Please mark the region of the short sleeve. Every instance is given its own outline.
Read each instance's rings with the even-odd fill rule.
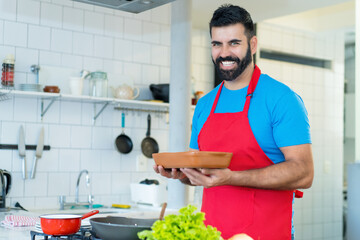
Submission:
[[[199,150],[198,144],[199,126],[199,109],[200,108],[196,107],[193,115],[192,122],[192,129],[191,133],[190,144],[189,146],[190,148]]]
[[[273,133],[274,139],[278,147],[281,147],[297,145],[311,143],[310,130],[308,115],[303,101],[299,95],[292,91],[291,91],[282,96],[276,103],[272,115],[272,121]]]

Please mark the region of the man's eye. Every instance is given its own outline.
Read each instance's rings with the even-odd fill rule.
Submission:
[[[220,44],[218,43],[212,43],[212,46],[217,47],[215,46],[220,46]]]
[[[231,42],[231,45],[234,46],[239,45],[239,42]]]

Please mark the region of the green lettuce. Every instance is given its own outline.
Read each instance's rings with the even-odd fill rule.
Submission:
[[[151,230],[145,230],[138,233],[138,237],[143,240],[201,240],[205,239],[208,240],[218,240],[222,239],[221,234],[215,227],[209,226],[205,226],[204,222],[205,218],[205,214],[201,212],[194,213],[197,209],[194,205],[189,205],[184,207],[179,210],[179,215],[174,214],[165,216],[164,220],[158,220],[152,225]]]

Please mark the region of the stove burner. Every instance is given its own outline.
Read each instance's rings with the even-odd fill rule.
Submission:
[[[95,234],[87,229],[80,228],[80,232],[70,235],[64,235],[58,236],[48,235],[44,233],[34,231],[30,231],[31,239],[32,240],[102,240],[100,239],[95,237]],[[36,238],[39,237],[41,238]]]

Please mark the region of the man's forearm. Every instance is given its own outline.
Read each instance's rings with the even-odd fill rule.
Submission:
[[[244,171],[233,171],[230,180],[229,185],[241,186],[257,188],[280,190],[289,190],[309,188],[312,183],[313,175],[312,170],[308,170],[305,166],[300,166],[295,162],[288,161],[281,163],[269,166],[264,168],[248,170]]]

